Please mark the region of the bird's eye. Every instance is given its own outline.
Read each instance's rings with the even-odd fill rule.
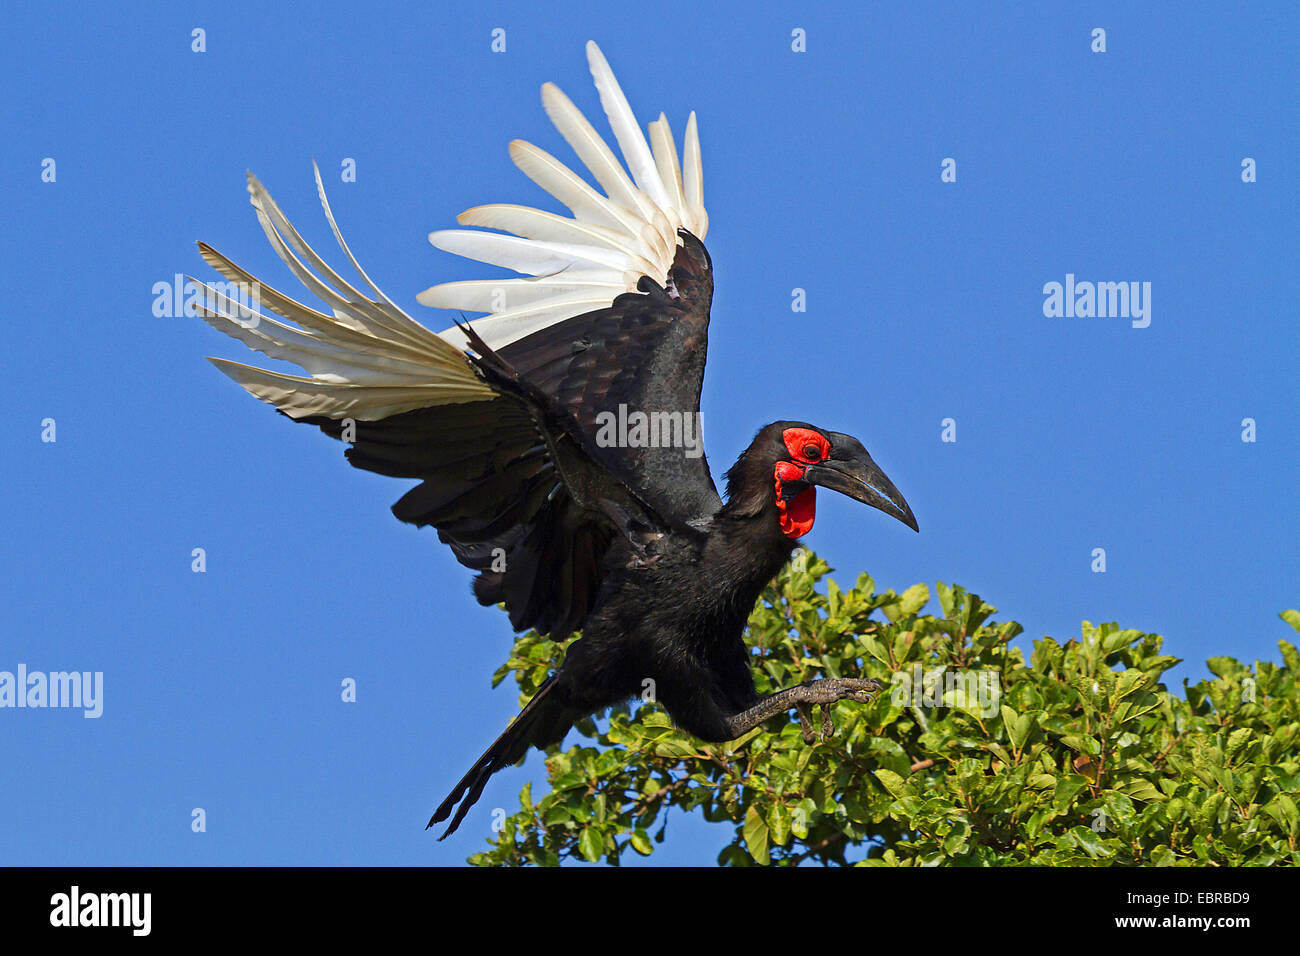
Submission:
[[[815,464],[825,460],[830,450],[830,442],[817,431],[806,428],[788,428],[781,435],[791,461]]]

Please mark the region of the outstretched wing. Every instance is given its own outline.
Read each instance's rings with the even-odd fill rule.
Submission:
[[[221,359],[209,359],[226,375],[294,420],[309,423],[353,445],[345,454],[355,466],[385,475],[421,480],[392,507],[398,519],[420,526],[432,525],[462,563],[480,572],[474,591],[484,605],[504,601],[515,629],[531,628],[561,637],[579,628],[592,607],[609,565],[610,544],[619,536],[654,535],[664,522],[590,455],[587,438],[575,417],[520,377],[475,336],[482,355],[476,359],[419,325],[375,287],[356,263],[336,227],[317,174],[322,203],[340,245],[374,298],[349,285],[305,243],[258,181],[248,177],[253,205],[272,245],[304,284],[332,307],[332,315],[317,311],[263,284],[225,256],[200,243],[202,256],[229,281],[224,291],[211,284],[197,313],[213,326],[266,355],[300,365],[311,377],[273,372]],[[262,312],[260,306],[298,328]]]
[[[651,123],[648,144],[602,54],[591,42],[586,50],[600,98],[631,175],[573,104],[552,83],[543,87],[543,103],[557,127],[605,191],[603,196],[547,153],[517,140],[510,151],[520,168],[573,211],[573,219],[514,205],[479,206],[461,215],[460,223],[514,233],[450,230],[430,235],[435,246],[517,271],[527,278],[443,284],[420,294],[423,304],[490,314],[435,336],[398,307],[370,280],[340,236],[316,171],[317,191],[335,237],[366,291],[357,290],[309,247],[254,176],[248,177],[252,203],[270,243],[302,283],[329,307],[319,312],[261,284],[245,270],[202,243],[201,254],[228,282],[226,292],[211,286],[202,317],[251,348],[301,366],[309,376],[282,374],[216,358],[214,364],[258,398],[353,445],[347,457],[358,468],[422,481],[393,507],[404,522],[434,526],[462,563],[480,572],[474,590],[483,604],[505,602],[514,626],[562,636],[582,625],[612,560],[634,560],[665,529],[689,533],[722,505],[703,455],[698,412],[712,290],[711,264],[700,240],[707,231],[697,128],[692,113],[680,162],[666,117]],[[610,546],[620,538],[633,543],[615,559]],[[257,302],[293,326],[246,306]]]
[[[426,306],[490,313],[468,324],[530,381],[570,410],[596,442],[598,459],[676,525],[709,517],[722,505],[704,457],[699,410],[712,290],[712,266],[701,242],[709,226],[702,195],[702,169],[696,119],[690,114],[681,161],[667,120],[661,112],[646,140],[603,54],[590,42],[586,53],[600,99],[631,176],[579,109],[551,82],[542,87],[542,103],[554,124],[607,195],[602,195],[550,154],[522,140],[510,143],[511,157],[524,173],[573,212],[572,219],[517,205],[478,205],[457,217],[460,224],[501,231],[445,230],[432,233],[429,240],[440,249],[521,273],[527,278],[449,282],[427,289],[417,298]],[[463,346],[463,333],[454,327],[441,335]]]

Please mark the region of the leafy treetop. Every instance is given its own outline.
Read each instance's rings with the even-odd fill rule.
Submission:
[[[1280,639],[1282,665],[1258,661],[1253,669],[1229,656],[1208,660],[1213,677],[1171,694],[1160,677],[1180,660],[1162,653],[1161,636],[1084,622],[1078,640],[1038,639],[1028,662],[1008,642],[1023,630],[1016,622],[991,623],[996,609],[959,587],[937,584],[940,613],[921,615],[931,596],[925,585],[881,593],[864,573],[847,592],[829,578],[826,563],[801,551],[759,599],[747,632],[759,694],[823,677],[876,677],[888,686],[873,704],[836,704],[834,734],[805,744],[798,721],[781,716],[736,741],[710,745],[678,731],[653,701],[634,701],[576,725],[585,742],[547,752],[550,792],[535,802],[525,785],[518,812],[497,821],[490,848],[469,858],[476,865],[556,864],[569,857],[616,864],[627,851],[649,856],[665,838],[671,810],[698,812],[719,827],[722,865],[823,863],[869,865],[1264,865],[1300,862],[1300,821],[1295,794],[1300,788],[1300,703],[1296,702],[1300,659],[1294,644]],[[493,686],[513,674],[526,701],[562,660],[564,646],[530,632],[519,638]],[[1281,616],[1300,632],[1300,614],[1292,609]]]

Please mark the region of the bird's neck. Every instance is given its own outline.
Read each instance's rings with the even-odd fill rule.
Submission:
[[[729,581],[736,590],[738,599],[748,609],[764,588],[790,558],[797,541],[784,534],[781,528],[781,515],[774,503],[769,502],[756,511],[725,506],[716,515],[709,545],[711,565],[722,571],[721,577]]]

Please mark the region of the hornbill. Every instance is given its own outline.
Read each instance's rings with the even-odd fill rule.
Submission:
[[[575,105],[553,83],[542,86],[543,108],[605,193],[603,195],[547,152],[516,139],[509,153],[521,171],[571,210],[572,218],[518,205],[478,205],[457,217],[469,230],[437,231],[428,237],[436,248],[516,271],[525,277],[438,284],[417,296],[422,305],[488,314],[435,335],[403,311],[371,281],[341,237],[316,170],[317,191],[333,234],[365,291],[342,278],[303,240],[256,177],[247,177],[252,204],[271,244],[300,281],[330,309],[321,312],[273,290],[203,242],[199,252],[228,282],[208,285],[198,312],[209,323],[263,354],[301,366],[308,376],[285,374],[212,357],[218,369],[282,413],[350,444],[344,455],[357,468],[418,482],[391,509],[403,522],[434,528],[462,564],[478,572],[472,588],[481,605],[503,604],[516,631],[532,628],[558,641],[580,630],[560,666],[434,812],[429,827],[455,814],[442,838],[455,831],[493,773],[522,759],[528,748],[558,744],[575,721],[641,693],[647,678],[677,727],[708,742],[732,739],[794,707],[810,740],[809,707],[822,706],[822,735],[831,731],[830,707],[839,700],[869,701],[880,686],[873,680],[825,678],[758,698],[742,633],[755,601],[814,523],[817,486],[833,489],[918,528],[910,506],[856,438],[797,420],[764,425],[727,475],[727,500],[720,498],[696,437],[713,284],[696,119],[691,113],[680,158],[665,115],[650,123],[648,143],[600,49],[587,43],[589,68],[627,169]],[[278,320],[230,294],[245,289]]]

